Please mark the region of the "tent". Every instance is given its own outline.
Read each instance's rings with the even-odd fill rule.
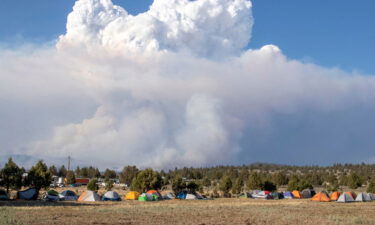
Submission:
[[[61,192],[59,195],[60,200],[72,201],[76,201],[78,198],[78,197],[75,193],[75,192],[68,190],[64,190],[66,191]]]
[[[356,194],[353,192],[345,192],[348,194],[354,199],[356,199]]]
[[[337,192],[333,192],[330,196],[330,199],[333,201],[337,201],[341,194],[342,193],[335,191]]]
[[[163,195],[163,199],[166,200],[168,200],[175,199],[175,195],[171,192],[170,192],[165,195]]]
[[[371,199],[371,200],[375,200],[375,195],[372,193],[368,193],[368,194]]]
[[[178,199],[186,199],[187,192],[186,191],[182,191],[178,193],[176,197]]]
[[[86,192],[82,193],[78,199],[78,201],[87,201],[91,202],[96,201],[100,201],[100,197],[99,196],[96,192],[92,191],[84,191]]]
[[[348,193],[344,193],[342,194],[341,194],[337,201],[338,202],[342,203],[349,202],[354,202],[354,201],[353,197],[349,194]]]
[[[0,200],[9,200],[9,197],[6,191],[1,189],[0,190]]]
[[[186,194],[186,198],[184,199],[189,200],[196,200],[199,199],[195,196],[197,195],[192,194]]]
[[[138,197],[138,201],[157,201],[158,199],[156,195],[144,193],[142,194]]]
[[[48,191],[43,195],[42,200],[45,201],[58,201],[60,200],[59,193],[57,191],[53,190],[50,190]]]
[[[109,191],[105,193],[102,198],[103,201],[121,201],[121,197],[120,196],[117,192],[113,191]]]
[[[293,199],[294,197],[292,193],[288,191],[286,192],[284,192],[284,198],[289,199]]]
[[[28,200],[35,200],[37,199],[39,194],[37,190],[34,188],[29,188],[29,189],[22,191],[17,192],[17,199]]]
[[[314,190],[312,189],[304,189],[301,193],[302,198],[310,198],[316,194]]]
[[[366,201],[372,201],[373,200],[369,193],[365,193],[364,192]]]
[[[273,199],[278,199],[276,200],[280,199],[284,199],[284,197],[283,193],[274,192],[272,193],[271,194]]]
[[[262,191],[257,194],[251,195],[254,197],[252,198],[265,199],[273,199],[273,198],[270,192],[268,191]]]
[[[159,199],[157,200],[162,200],[162,196],[158,191],[154,190],[150,190],[145,193],[148,194],[154,195]]]
[[[312,201],[325,202],[329,202],[331,201],[327,194],[323,192],[320,192],[316,194],[312,197],[311,201],[312,199]]]
[[[125,195],[125,199],[128,200],[136,200],[138,199],[140,194],[138,192],[132,191],[130,192],[129,192]]]
[[[365,193],[361,192],[363,193],[360,193],[356,196],[355,201],[360,202],[371,201],[370,197]]]
[[[292,193],[294,198],[301,199],[302,197],[301,193],[297,190],[294,190]]]

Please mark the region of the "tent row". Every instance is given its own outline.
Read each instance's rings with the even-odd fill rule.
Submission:
[[[122,198],[118,193],[114,191],[110,191],[106,192],[103,196],[99,196],[96,192],[90,191],[86,191],[79,196],[75,193],[73,191],[67,190],[60,193],[54,190],[49,190],[43,194],[41,199],[45,201],[109,201],[120,201],[123,199],[127,200],[150,201],[154,201],[176,199],[185,199],[189,200],[204,199],[201,195],[184,192],[180,192],[176,197],[173,193],[168,193],[165,195],[161,195],[157,190],[151,190],[145,193],[140,194],[140,193],[133,191],[129,192]],[[17,192],[17,199],[26,200],[38,200],[38,193],[35,188],[31,188],[26,190]],[[0,200],[9,200],[9,196],[4,190],[0,190]]]
[[[348,192],[342,193],[338,192],[334,192],[330,195],[327,194],[329,193],[324,192],[320,192],[313,196],[312,201],[324,202],[328,202],[333,201],[341,203],[354,202],[367,202],[374,201],[375,199],[375,198],[374,194],[370,193],[366,193],[362,192],[358,194],[358,195],[353,192]]]
[[[358,195],[353,192],[348,192],[342,193],[338,192],[334,192],[329,195],[328,193],[324,192],[315,193],[315,190],[307,189],[300,192],[296,190],[291,192],[288,191],[284,192],[279,192],[259,191],[257,190],[250,192],[243,193],[238,197],[242,198],[246,198],[263,199],[267,200],[274,199],[311,199],[312,201],[325,202],[329,202],[333,201],[338,202],[367,202],[375,200],[374,194],[370,193],[359,193]]]
[[[243,198],[267,199],[292,199],[296,198],[297,199],[306,198],[310,198],[315,195],[315,191],[311,189],[306,189],[301,192],[300,192],[296,190],[292,192],[286,191],[288,192],[275,192],[265,191],[255,190],[251,192],[245,192],[238,197]]]

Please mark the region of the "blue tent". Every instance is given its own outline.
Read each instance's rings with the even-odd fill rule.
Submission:
[[[287,191],[288,192],[284,192],[284,198],[289,198],[290,199],[294,198],[293,194],[291,192]]]
[[[186,191],[181,191],[181,193],[180,191],[176,197],[178,199],[186,199],[187,193]]]

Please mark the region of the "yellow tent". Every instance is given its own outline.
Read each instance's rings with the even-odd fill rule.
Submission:
[[[138,198],[140,194],[138,192],[132,191],[130,192],[128,192],[125,197],[126,200],[138,200]]]

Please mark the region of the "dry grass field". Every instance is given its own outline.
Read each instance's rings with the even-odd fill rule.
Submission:
[[[348,224],[375,224],[375,202],[367,203],[351,203],[347,204],[333,203],[319,203],[308,200],[268,200],[240,199],[217,199],[213,200],[188,201],[174,200],[155,202],[143,202],[133,201],[88,203],[66,202],[53,203],[16,201],[6,202],[0,202],[0,225],[10,224],[19,225],[31,224],[40,225],[49,225],[53,224],[66,225],[100,224],[100,225],[119,224],[128,225],[137,224],[240,224],[264,225],[264,224],[287,225],[297,224],[310,225],[338,224],[343,225]]]

